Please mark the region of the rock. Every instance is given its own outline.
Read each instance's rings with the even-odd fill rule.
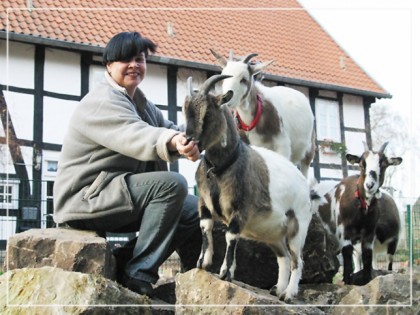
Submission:
[[[314,215],[310,224],[303,252],[303,257],[304,265],[301,283],[331,283],[340,266],[337,256],[338,250],[337,240],[326,232],[318,217]],[[237,280],[259,288],[268,289],[277,284],[278,272],[278,266],[276,257],[270,248],[264,244],[256,242],[250,240],[240,239],[237,246],[236,255],[237,266],[235,272],[235,280]],[[226,247],[225,234],[225,226],[216,221],[213,229],[214,247],[213,266],[208,270],[213,273],[219,273],[225,254]]]
[[[322,305],[333,306],[336,304],[353,289],[353,286],[324,283],[325,284],[302,284],[299,286],[299,290],[298,294],[294,300],[292,304],[311,305]]]
[[[11,270],[19,268],[34,268],[46,266],[57,267],[64,270],[81,272],[94,275],[102,275],[107,278],[111,279],[115,279],[116,271],[116,266],[115,259],[105,239],[99,236],[94,232],[63,228],[50,228],[46,229],[33,229],[20,233],[14,235],[9,238],[7,244],[7,258],[5,261],[5,270]]]
[[[334,277],[339,270],[340,264],[337,255],[339,252],[339,245],[337,239],[325,230],[318,216],[314,214],[310,223],[303,251],[303,257],[304,265],[301,283],[332,283]]]
[[[337,306],[331,314],[336,315],[343,314],[347,315],[354,314],[360,315],[371,314],[379,315],[406,314],[414,315],[420,314],[420,296],[419,294],[420,274],[414,274],[412,279],[413,291],[410,291],[411,285],[410,275],[396,274],[390,274],[383,276],[378,276],[364,286],[354,286],[352,290],[339,301],[338,305],[348,305],[344,307]],[[382,307],[377,307],[379,305]]]
[[[47,267],[40,268],[27,268],[11,270],[0,276],[0,314],[46,315],[53,314],[81,314],[85,315],[96,314],[153,314],[150,298],[135,293],[100,275],[90,275],[82,273],[65,271],[59,268]]]
[[[186,273],[177,275],[175,279],[176,283],[176,307],[178,314],[291,314],[360,315],[368,314],[391,315],[409,315],[420,314],[420,273],[413,272],[413,284],[412,305],[410,298],[410,274],[399,274],[395,273],[383,276],[378,276],[368,284],[364,286],[359,286],[339,284],[300,284],[298,295],[288,305],[280,301],[274,296],[269,295],[268,291],[253,287],[238,281],[228,282],[220,280],[218,276],[202,270],[195,269]]]
[[[282,302],[275,296],[270,295],[268,291],[253,287],[238,281],[228,282],[221,280],[216,276],[203,270],[194,269],[185,273],[177,275],[175,279],[176,283],[176,305],[177,313],[182,314],[233,314],[237,315],[244,314],[278,314],[280,310],[287,311],[287,314],[324,314],[315,308],[307,307],[294,308]]]

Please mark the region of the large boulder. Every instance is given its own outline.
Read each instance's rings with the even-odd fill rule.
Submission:
[[[338,252],[338,245],[336,240],[325,230],[317,216],[313,215],[309,228],[303,252],[303,257],[304,265],[301,283],[331,283],[340,266],[337,256]],[[276,257],[271,249],[264,244],[249,240],[241,239],[237,244],[236,258],[237,266],[235,272],[235,279],[256,287],[265,289],[270,288],[277,283],[278,273],[278,266]],[[223,224],[216,222],[213,229],[214,249],[213,264],[209,270],[214,273],[218,273],[223,262],[226,248],[225,233],[226,229]]]
[[[411,280],[410,275],[392,274],[383,276],[378,276],[364,286],[356,286],[345,296],[339,301],[337,306],[332,313],[334,315],[346,314],[369,315],[407,314],[420,314],[420,289],[419,285],[420,275],[416,274]],[[413,285],[413,291],[410,290]],[[344,305],[346,307],[339,307]]]
[[[108,244],[104,238],[100,237],[94,232],[63,228],[51,228],[47,229],[33,229],[13,235],[8,239],[6,253],[5,270],[11,270],[19,268],[36,268],[46,266],[57,267],[69,271],[75,271],[95,275],[102,275],[107,278],[111,279],[115,279],[116,271],[116,266],[115,259]]]
[[[301,283],[332,283],[334,277],[337,273],[340,267],[340,263],[337,257],[339,250],[339,245],[336,237],[327,232],[323,226],[318,216],[314,214],[310,223],[303,251],[303,257],[304,265]]]
[[[252,287],[238,281],[228,282],[220,280],[218,276],[199,269],[195,269],[179,275],[175,277],[176,287],[176,309],[180,314],[304,314],[347,315],[351,314],[372,315],[415,315],[420,314],[420,276],[419,272],[413,272],[413,279],[410,274],[402,274],[394,273],[382,276],[378,276],[365,286],[359,286],[336,284],[301,284],[297,295],[290,304],[285,304],[269,294],[269,291]]]
[[[193,269],[193,270],[177,275],[175,279],[176,283],[176,301],[177,305],[176,309],[178,314],[233,314],[237,315],[244,314],[279,314],[280,310],[287,311],[287,314],[309,314],[314,315],[323,313],[315,308],[309,307],[291,308],[286,304],[282,302],[275,296],[270,295],[268,291],[253,287],[238,281],[228,282],[221,280],[215,275],[199,269]]]
[[[19,314],[33,315],[78,314],[88,315],[95,314],[101,315],[112,314],[152,314],[151,300],[147,297],[135,293],[100,275],[97,275],[65,271],[59,268],[47,267],[40,268],[27,268],[11,270],[0,276],[0,314],[6,315]]]

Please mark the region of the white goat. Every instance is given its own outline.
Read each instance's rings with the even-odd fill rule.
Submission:
[[[236,245],[240,237],[247,238],[266,243],[276,254],[279,267],[278,281],[271,291],[281,298],[292,299],[297,293],[303,265],[301,255],[311,217],[311,199],[309,187],[305,178],[290,161],[273,151],[248,145],[240,139],[233,117],[229,109],[221,104],[232,96],[232,90],[222,97],[209,93],[210,89],[219,81],[228,77],[223,75],[216,75],[207,80],[197,94],[191,88],[191,77],[189,81],[189,93],[184,104],[184,111],[186,118],[186,134],[188,139],[195,141],[201,150],[205,150],[204,158],[200,163],[196,174],[199,196],[200,225],[203,233],[202,251],[197,264],[197,268],[206,268],[212,264],[213,244],[212,231],[214,218],[227,225],[226,239],[227,245],[225,258],[220,273],[221,278],[229,281],[233,279],[236,265],[235,256]]]
[[[287,158],[295,165],[299,165],[303,175],[308,178],[308,171],[315,152],[314,117],[308,100],[304,94],[294,89],[280,86],[272,87],[267,87],[253,78],[273,61],[251,64],[249,61],[258,54],[250,54],[241,60],[234,60],[232,51],[228,60],[212,50],[211,51],[222,68],[222,74],[233,76],[231,78],[224,80],[222,91],[225,95],[229,91],[233,91],[233,98],[225,104],[235,111],[238,127],[246,132],[252,145],[261,146],[277,152]]]
[[[364,285],[372,279],[372,263],[374,243],[375,239],[379,240],[379,245],[388,244],[388,254],[394,254],[397,246],[400,227],[398,212],[395,217],[396,205],[388,195],[382,194],[380,188],[383,183],[385,172],[388,166],[401,164],[403,158],[397,157],[389,158],[383,153],[387,143],[384,143],[377,153],[365,146],[365,151],[360,157],[349,154],[345,156],[351,164],[358,163],[360,168],[360,175],[346,177],[324,196],[329,201],[319,207],[318,213],[325,226],[331,233],[335,233],[340,243],[340,247],[343,257],[344,281],[347,285],[353,283],[352,275],[353,269],[352,264],[353,246],[361,241],[361,247],[363,266],[362,279],[355,284]],[[388,268],[392,268],[392,260]],[[320,191],[315,187],[318,194]]]

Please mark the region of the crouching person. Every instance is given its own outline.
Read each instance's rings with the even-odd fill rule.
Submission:
[[[192,161],[198,160],[200,155],[199,149],[193,141],[188,142],[180,127],[165,119],[159,109],[149,101],[138,87],[145,77],[147,55],[156,51],[156,45],[136,32],[125,32],[115,35],[104,49],[103,62],[106,67],[103,80],[80,101],[72,116],[63,144],[56,181],[54,187],[54,219],[56,223],[67,223],[70,227],[86,230],[94,230],[100,233],[123,233],[138,232],[138,237],[130,241],[126,248],[129,252],[119,251],[128,261],[124,262],[121,283],[133,291],[150,296],[154,293],[152,285],[158,280],[158,267],[176,250],[180,255],[184,270],[194,268],[201,249],[201,234],[197,209],[197,197],[188,194],[187,182],[181,174],[167,171],[167,162],[171,162],[182,156]],[[182,251],[188,251],[188,257],[183,257]]]

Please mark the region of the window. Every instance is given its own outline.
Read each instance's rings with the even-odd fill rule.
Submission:
[[[317,135],[317,140],[325,140],[323,139],[331,140],[335,142],[341,142],[340,124],[339,113],[338,101],[334,100],[323,99],[317,98],[315,102],[316,125]]]
[[[57,172],[57,170],[58,162],[56,161],[47,161],[47,172]]]
[[[3,209],[17,209],[18,207],[18,197],[19,181],[7,181],[3,180],[5,181],[0,181],[0,208]]]
[[[55,224],[52,217],[54,211],[53,202],[53,193],[54,181],[43,181],[43,201],[41,213],[42,217],[41,222],[41,227],[44,228],[48,228],[53,227],[56,225]]]

